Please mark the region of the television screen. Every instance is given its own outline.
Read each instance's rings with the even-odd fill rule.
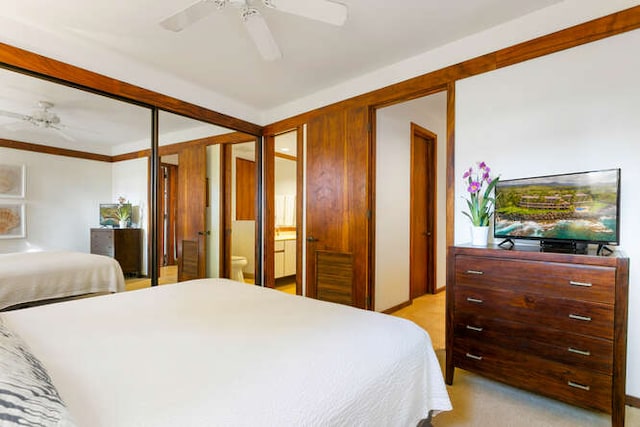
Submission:
[[[619,241],[619,203],[620,169],[594,171],[508,180],[499,180],[495,188],[494,237],[508,239],[530,239],[554,241],[567,241],[617,245]]]
[[[126,218],[127,224],[127,228],[131,226],[132,207],[131,204],[125,204],[121,205],[115,203],[111,204],[100,204],[99,208],[100,218],[100,225],[104,227],[110,226],[111,227],[119,227],[120,217]]]

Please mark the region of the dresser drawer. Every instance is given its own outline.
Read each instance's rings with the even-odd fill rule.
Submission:
[[[474,372],[480,373],[484,376],[495,379],[525,390],[531,390],[550,397],[560,399],[566,402],[610,413],[612,406],[612,377],[607,375],[561,363],[544,359],[522,352],[516,352],[488,344],[478,345],[471,341],[461,341],[454,348],[453,358],[455,366]]]
[[[91,235],[91,253],[95,254],[104,255],[112,257],[114,256],[114,246],[113,235],[111,230],[92,230]]]
[[[457,285],[478,286],[490,286],[494,288],[509,289],[517,289],[522,291],[543,293],[549,296],[553,296],[614,304],[615,268],[600,266],[492,258],[466,255],[456,255],[455,279]]]
[[[542,325],[549,328],[612,340],[613,334],[614,311],[612,305],[559,298],[538,294],[510,291],[508,290],[461,286],[456,289],[454,297],[454,315],[457,319],[460,315],[471,314],[490,318],[493,317],[511,321]]]
[[[577,368],[584,368],[600,372],[608,375],[612,375],[613,344],[611,340],[597,338],[549,328],[544,325],[516,322],[467,314],[457,315],[454,321],[454,346],[464,341],[473,341],[475,346],[480,346],[484,343],[490,343],[505,349],[527,353],[535,356],[568,364]]]

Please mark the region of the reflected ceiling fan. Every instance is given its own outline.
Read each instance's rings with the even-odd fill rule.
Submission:
[[[58,115],[50,110],[54,107],[54,103],[47,101],[38,101],[37,105],[38,109],[34,111],[29,115],[22,114],[14,112],[0,110],[0,116],[12,118],[22,121],[24,123],[28,123],[35,127],[53,130],[69,141],[74,141],[74,139],[61,130],[64,128]]]
[[[282,54],[264,18],[256,8],[252,7],[253,0],[201,0],[160,22],[161,26],[171,31],[178,32],[207,16],[214,11],[230,5],[239,9],[241,18],[253,42],[264,59],[270,61],[280,59]],[[343,4],[328,0],[261,0],[262,4],[268,8],[338,26],[343,25],[347,18],[347,7]]]

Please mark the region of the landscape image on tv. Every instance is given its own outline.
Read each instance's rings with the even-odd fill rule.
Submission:
[[[619,169],[520,179],[499,181],[495,189],[494,237],[548,240],[567,240],[597,242],[618,244],[618,211]]]

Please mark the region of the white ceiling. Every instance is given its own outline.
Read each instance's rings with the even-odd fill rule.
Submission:
[[[271,62],[262,60],[245,31],[236,8],[230,7],[217,11],[179,33],[169,32],[158,25],[161,20],[192,4],[194,0],[60,0],[46,4],[41,0],[3,0],[3,13],[15,20],[67,38],[77,38],[95,44],[97,52],[105,48],[257,109],[269,109],[394,63],[559,2],[552,0],[339,0],[349,7],[349,16],[344,27],[337,27],[265,8],[259,0],[250,0],[263,14],[283,54],[282,60]]]

